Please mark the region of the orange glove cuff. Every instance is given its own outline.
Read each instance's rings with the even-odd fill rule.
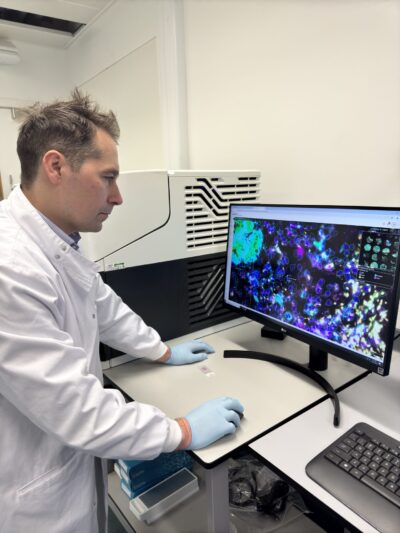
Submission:
[[[176,420],[178,423],[182,432],[182,440],[180,444],[176,450],[180,450],[187,449],[191,443],[192,439],[192,433],[190,425],[186,418],[177,418]]]
[[[164,363],[164,362],[168,361],[171,355],[171,350],[168,346],[167,349],[163,356],[156,360],[158,362]]]

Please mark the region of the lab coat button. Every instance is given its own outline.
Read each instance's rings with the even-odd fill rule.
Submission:
[[[59,260],[60,259],[60,255],[58,254],[56,254],[55,257],[55,259]]]
[[[61,247],[62,251],[65,251],[63,252],[67,251],[67,246],[66,245],[62,245]]]
[[[96,315],[94,314],[92,314],[92,318],[95,319],[96,317]]]

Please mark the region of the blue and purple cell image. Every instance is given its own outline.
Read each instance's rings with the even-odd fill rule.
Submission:
[[[399,241],[398,235],[386,236],[382,242],[367,228],[328,224],[235,218],[234,223],[230,280],[230,297],[232,301],[363,354],[379,359],[383,358],[386,346],[389,303],[393,297],[390,273],[396,265]],[[375,267],[384,273],[386,283],[375,284],[365,277]]]

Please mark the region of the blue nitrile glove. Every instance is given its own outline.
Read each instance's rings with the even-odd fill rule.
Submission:
[[[243,406],[237,399],[226,397],[222,397],[208,401],[190,412],[185,418],[190,424],[192,435],[192,440],[187,449],[193,450],[205,447],[224,436],[228,434],[234,433],[240,424],[240,418],[239,413],[242,414],[244,410]]]
[[[194,341],[185,342],[177,345],[171,348],[171,353],[170,358],[165,362],[168,364],[175,365],[179,365],[197,362],[201,361],[207,358],[209,354],[214,353],[214,349],[206,343],[198,340],[192,340]]]

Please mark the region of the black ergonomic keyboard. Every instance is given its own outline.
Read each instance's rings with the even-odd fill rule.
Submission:
[[[379,531],[383,533],[400,533],[400,442],[392,438],[388,435],[365,423],[358,423],[330,445],[307,464],[306,469],[307,475],[331,494]]]

